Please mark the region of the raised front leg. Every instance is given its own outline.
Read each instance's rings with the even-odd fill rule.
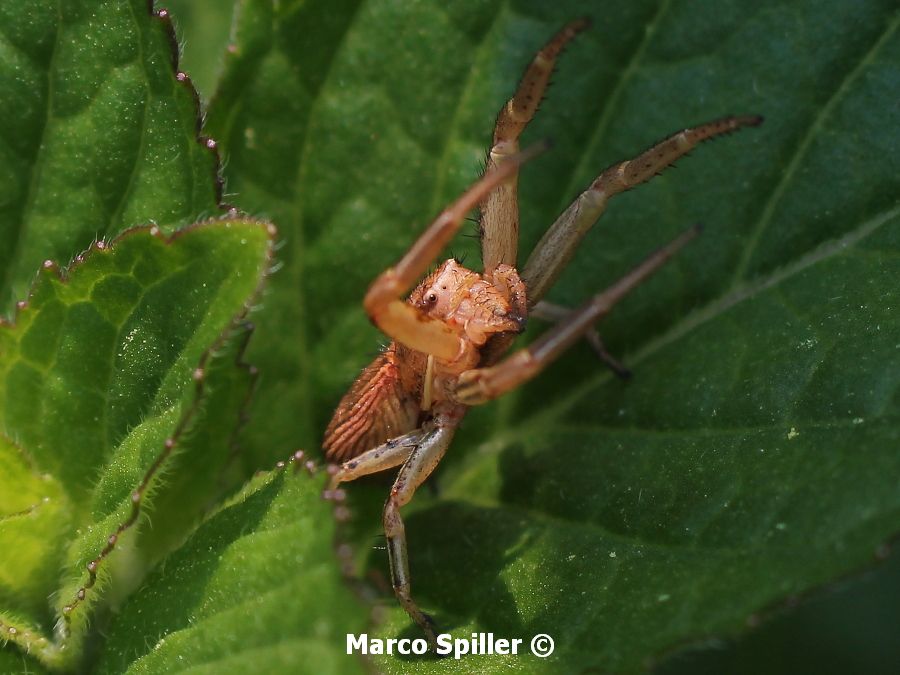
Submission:
[[[467,213],[476,206],[501,183],[517,171],[518,166],[543,150],[545,146],[536,146],[528,150],[510,157],[500,165],[490,170],[451,205],[445,209],[417,240],[398,263],[381,274],[370,287],[364,299],[364,307],[372,321],[387,335],[413,349],[449,361],[459,356],[463,345],[456,331],[445,323],[428,317],[403,300],[404,296],[425,273],[441,251],[458,231]]]
[[[398,601],[415,623],[421,627],[432,646],[436,645],[437,633],[433,622],[417,605],[412,598],[405,529],[400,513],[400,508],[409,502],[418,486],[424,482],[441,460],[455,433],[458,422],[465,410],[460,407],[454,407],[450,415],[440,414],[435,416],[435,428],[422,439],[401,469],[384,507],[383,522],[387,543],[393,588]]]
[[[571,259],[581,240],[604,211],[611,197],[652,178],[703,141],[748,126],[757,126],[763,121],[761,116],[724,117],[693,128],[686,129],[665,139],[634,159],[625,161],[606,169],[559,217],[543,236],[532,252],[521,275],[527,286],[529,306],[533,306],[543,298]]]
[[[514,353],[495,366],[467,371],[461,374],[454,398],[460,403],[466,405],[476,405],[496,397],[520,385],[536,375],[580,338],[600,319],[609,313],[614,305],[658,269],[682,247],[699,233],[700,227],[693,227],[653,254],[612,286],[592,298],[572,313],[571,318],[548,331],[529,346]]]
[[[588,19],[579,19],[568,24],[553,37],[536,55],[526,70],[514,95],[499,111],[495,126],[492,148],[489,153],[486,171],[491,170],[502,164],[519,150],[519,137],[536,112],[545,92],[557,59],[565,46],[572,38],[589,25]],[[483,264],[485,271],[490,271],[501,263],[516,267],[519,225],[517,190],[517,171],[515,171],[487,197],[482,209],[480,226]]]

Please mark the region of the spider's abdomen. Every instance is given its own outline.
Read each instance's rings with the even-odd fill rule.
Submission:
[[[397,347],[393,344],[369,365],[362,372],[340,402],[324,434],[323,445],[328,460],[334,462],[344,462],[395,437],[408,433],[418,426],[420,409],[421,381],[410,381],[411,377],[421,379],[414,369],[403,367],[410,364],[401,363]],[[412,352],[408,357],[415,358],[416,353]],[[408,353],[412,350],[402,350]]]

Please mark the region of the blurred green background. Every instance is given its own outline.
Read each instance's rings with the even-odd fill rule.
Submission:
[[[737,641],[710,640],[706,645],[690,648],[661,661],[653,671],[661,675],[680,675],[690,673],[732,673],[738,675],[754,673],[849,673],[900,673],[900,558],[894,555],[864,574],[843,581],[802,600],[795,606],[774,611]],[[190,75],[204,102],[214,93],[216,81],[229,40],[232,6],[230,0],[170,0],[157,6],[171,10],[182,50],[181,69]]]

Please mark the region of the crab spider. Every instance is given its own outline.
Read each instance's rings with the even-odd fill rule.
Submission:
[[[532,378],[580,338],[585,337],[614,370],[623,371],[607,354],[592,327],[625,295],[654,272],[700,231],[694,226],[652,254],[620,280],[573,311],[541,302],[573,255],[579,243],[605,209],[610,198],[653,177],[704,140],[763,121],[757,116],[726,117],[678,132],[634,158],[609,167],[559,216],[531,253],[520,273],[516,268],[518,239],[517,177],[520,165],[540,150],[519,151],[519,137],[535,113],[563,47],[589,24],[584,18],[566,25],[533,57],[513,97],[500,109],[484,176],[438,216],[395,266],[386,269],[372,284],[363,300],[366,313],[393,342],[361,374],[340,402],[324,435],[323,446],[328,460],[336,463],[326,495],[333,495],[341,483],[390,468],[401,467],[384,507],[383,516],[393,587],[400,604],[433,644],[437,641],[434,624],[412,599],[405,530],[400,511],[440,462],[468,408],[495,398]],[[417,284],[461,226],[467,213],[480,204],[483,272],[472,271],[451,258]],[[556,325],[529,346],[502,358],[530,314],[556,321]]]

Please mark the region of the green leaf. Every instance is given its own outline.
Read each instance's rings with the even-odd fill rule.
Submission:
[[[529,386],[469,415],[439,478],[440,498],[417,494],[408,521],[415,595],[443,626],[464,637],[476,629],[515,638],[546,631],[558,646],[553,659],[489,657],[433,663],[384,658],[378,664],[389,672],[454,670],[492,672],[503,666],[531,672],[596,668],[627,671],[684,641],[741,630],[750,615],[867,564],[898,523],[897,303],[900,147],[890,104],[900,93],[898,14],[889,0],[847,3],[525,3],[275,3],[244,0],[220,88],[210,107],[209,129],[227,151],[229,187],[242,208],[272,216],[281,225],[283,270],[277,275],[251,351],[263,374],[247,439],[260,464],[277,448],[315,445],[337,399],[380,342],[358,305],[366,286],[379,271],[396,260],[436,211],[477,175],[495,115],[532,54],[562,23],[588,12],[595,26],[568,49],[528,139],[553,138],[555,150],[526,167],[521,183],[522,251],[528,251],[553,219],[604,166],[633,155],[669,132],[728,113],[763,113],[766,125],[699,149],[678,168],[616,199],[551,296],[574,305],[619,277],[652,249],[695,221],[706,223],[706,235],[618,308],[602,328],[606,344],[635,370],[633,382],[616,382],[581,345]],[[362,543],[378,531],[378,485],[350,485]],[[394,608],[382,636],[415,635],[405,614]],[[453,248],[477,262],[474,242],[461,240]],[[368,560],[372,573],[385,573],[383,554]]]
[[[13,650],[0,650],[0,671],[7,673],[27,673],[30,675],[43,675],[48,672],[45,668],[34,662],[34,660],[24,655]]]
[[[49,474],[40,474],[21,450],[5,438],[0,437],[0,548],[4,553],[4,564],[0,570],[0,606],[11,613],[34,617],[47,625],[51,618],[46,599],[46,589],[54,586],[63,551],[55,544],[71,525],[66,513],[67,501],[59,483]]]
[[[236,441],[236,437],[245,420],[245,409],[256,378],[255,369],[243,361],[247,341],[252,334],[246,323],[236,328],[226,344],[219,345],[203,367],[204,389],[201,401],[184,436],[181,451],[173,456],[166,474],[164,487],[154,499],[152,519],[140,535],[139,546],[148,566],[181,544],[208,512],[227,494],[239,487],[246,478],[238,467],[237,457],[241,450]]]
[[[337,399],[383,338],[369,326],[358,303],[370,279],[399,256],[433,215],[478,174],[495,114],[533,53],[562,23],[588,12],[596,22],[568,51],[528,139],[553,138],[556,149],[527,167],[521,180],[523,253],[601,168],[684,126],[729,113],[763,113],[766,125],[700,149],[652,183],[617,198],[551,296],[566,305],[580,302],[693,221],[707,224],[706,235],[624,303],[602,327],[606,344],[636,372],[631,383],[616,382],[581,345],[527,387],[470,414],[436,480],[440,495],[423,490],[406,510],[415,596],[455,638],[482,631],[524,639],[543,631],[557,640],[553,658],[481,656],[452,660],[377,658],[385,672],[632,671],[683,643],[743,630],[748,617],[866,565],[898,528],[897,381],[898,136],[889,105],[900,94],[900,16],[889,0],[842,3],[633,2],[419,3],[243,0],[207,129],[227,152],[230,202],[281,225],[281,270],[264,302],[248,356],[260,369],[259,389],[244,433],[244,470],[266,467],[298,445],[313,449]],[[239,366],[241,342],[222,343],[267,265],[265,229],[247,220],[192,229],[169,244],[137,232],[78,264],[65,284],[45,270],[15,326],[0,329],[0,551],[0,631],[53,668],[76,667],[84,643],[107,671],[294,669],[356,670],[360,663],[341,652],[343,632],[418,637],[388,590],[381,592],[388,619],[373,626],[342,584],[331,548],[333,524],[316,482],[282,474],[260,478],[197,530],[118,613],[103,620],[98,601],[116,601],[153,561],[189,534],[197,514],[218,497],[234,428],[253,374]],[[153,218],[167,231],[217,209],[214,155],[196,142],[196,101],[173,71],[171,30],[138,0],[128,3],[16,4],[0,9],[0,104],[12,113],[0,128],[0,263],[9,297],[19,298],[41,259],[66,260],[93,240]],[[348,486],[356,517],[348,534],[368,578],[386,578],[386,554],[372,552],[388,483],[374,480]],[[84,568],[129,514],[129,494],[148,477],[153,530],[126,530],[61,633],[50,639],[50,626],[89,578]],[[0,670],[33,667],[31,658],[9,647],[0,650]],[[476,242],[463,239],[453,248],[477,266]],[[257,233],[239,246],[235,227]]]
[[[132,225],[155,221],[166,230],[218,213],[217,157],[197,136],[198,116],[196,97],[188,81],[176,79],[177,48],[169,21],[150,14],[147,0],[77,0],[71,1],[31,0],[0,5],[0,107],[5,113],[0,130],[0,288],[4,306],[25,294],[35,269],[44,259],[68,260],[97,239],[116,235]]]
[[[22,362],[10,365],[2,385],[8,409],[2,431],[16,443],[2,448],[10,476],[0,476],[4,491],[23,504],[0,504],[0,548],[5,576],[0,582],[1,633],[56,668],[77,665],[90,614],[93,631],[102,630],[102,612],[76,610],[69,625],[57,621],[59,609],[77,595],[84,565],[104,548],[103,542],[128,516],[119,497],[138,486],[141,476],[152,479],[142,504],[152,507],[152,527],[127,533],[102,568],[95,590],[86,594],[85,609],[100,595],[103,603],[115,603],[139,580],[144,570],[187,535],[203,512],[243,477],[235,468],[233,440],[254,377],[239,361],[248,328],[231,324],[228,303],[246,302],[266,264],[261,248],[265,226],[236,220],[233,227],[256,229],[231,253],[246,256],[239,262],[223,258],[242,279],[216,279],[228,270],[206,261],[197,283],[222,282],[197,289],[193,283],[172,284],[181,271],[154,263],[148,252],[145,266],[108,279],[100,269],[97,286],[83,298],[44,306],[22,343],[5,356]],[[199,135],[199,105],[189,80],[177,70],[177,46],[169,17],[144,0],[56,3],[37,1],[0,7],[0,107],[9,113],[0,126],[0,264],[3,304],[23,297],[41,260],[68,261],[97,241],[107,241],[130,226],[155,221],[163,233],[221,211],[215,146]],[[179,442],[161,465],[147,473],[166,435],[176,433]],[[226,253],[236,234],[224,232],[206,243],[206,254]],[[116,331],[124,319],[141,320],[125,343]],[[149,410],[146,398],[154,388],[169,410]],[[152,304],[140,299],[145,286],[148,299],[168,285],[170,296]],[[125,358],[109,353],[111,339],[133,350]],[[156,352],[134,344],[148,330]],[[16,656],[27,670],[37,667],[30,656]],[[202,372],[202,388],[184,376]],[[49,430],[42,415],[60,415]],[[43,358],[59,349],[63,355],[48,362]],[[22,440],[23,434],[41,446],[36,450]],[[33,408],[29,398],[41,398],[43,408]],[[49,640],[52,624],[62,628]]]
[[[300,474],[290,467],[258,477],[244,491],[211,518],[147,582],[116,621],[98,671],[102,673],[155,673],[189,670],[220,673],[235,672],[352,673],[363,672],[359,662],[345,655],[345,631],[363,632],[366,616],[348,588],[343,585],[332,548],[334,524],[330,505],[321,499],[322,482],[307,475],[300,465]]]
[[[189,74],[201,97],[214,91],[229,38],[229,29],[232,18],[231,13],[232,4],[216,0],[168,0],[164,5],[171,13],[181,51],[180,68]]]
[[[269,265],[270,228],[261,222],[233,219],[197,225],[166,238],[155,227],[131,230],[108,245],[99,244],[62,274],[55,265],[45,265],[26,303],[21,303],[14,325],[0,327],[0,428],[16,443],[3,442],[3,493],[17,492],[0,503],[0,539],[16,556],[4,558],[4,576],[0,585],[0,623],[5,635],[50,667],[72,667],[80,658],[92,611],[104,596],[121,592],[122,574],[140,575],[142,564],[117,552],[132,550],[135,527],[143,521],[167,472],[185,461],[171,459],[184,451],[181,441],[197,417],[212,351],[224,347],[234,320],[244,315]],[[182,519],[193,512],[189,501],[181,504]],[[56,636],[50,639],[50,626],[58,624]]]

